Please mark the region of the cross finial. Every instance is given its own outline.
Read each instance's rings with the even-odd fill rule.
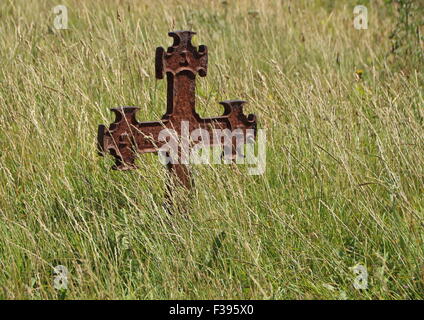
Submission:
[[[206,45],[200,45],[198,49],[192,45],[191,41],[192,37],[196,33],[192,31],[174,31],[167,34],[175,39],[172,46],[168,47],[166,52],[161,46],[156,49],[156,59],[155,63],[156,69],[156,78],[161,79],[164,77],[164,73],[170,73],[175,75],[183,71],[189,71],[194,75],[198,74],[203,77],[207,75],[207,66],[208,62],[207,49]]]
[[[173,48],[180,46],[184,48],[192,47],[192,43],[191,42],[192,36],[196,34],[197,33],[192,31],[186,30],[179,30],[175,31],[172,31],[168,33],[168,35],[174,38],[174,42],[172,45]]]

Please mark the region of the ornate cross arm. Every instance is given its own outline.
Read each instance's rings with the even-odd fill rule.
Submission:
[[[137,107],[122,107],[118,108],[112,108],[111,111],[115,113],[115,120],[108,129],[104,125],[100,125],[98,129],[98,144],[99,154],[103,156],[108,153],[115,157],[115,164],[112,168],[118,170],[129,170],[137,168],[135,164],[136,154],[141,153],[157,152],[163,142],[161,143],[158,138],[160,131],[166,127],[168,121],[166,120],[155,122],[138,122],[136,119],[136,112],[140,109]]]
[[[116,119],[107,129],[104,125],[99,125],[98,138],[98,145],[100,156],[109,153],[114,156],[116,162],[113,168],[120,170],[128,170],[137,168],[134,162],[138,153],[158,152],[165,142],[158,137],[162,129],[176,129],[172,122],[166,119],[155,122],[138,122],[136,119],[136,114],[139,109],[138,107],[121,107],[110,109],[115,113]],[[211,118],[198,118],[196,123],[189,123],[190,127],[190,131],[197,129],[202,129],[209,132],[209,140],[211,146],[218,146],[222,145],[222,141],[216,141],[214,134],[214,130],[220,129],[233,131],[237,129],[241,129],[245,137],[247,137],[246,130],[251,128],[256,134],[256,117],[252,114],[246,117],[243,113],[242,109],[245,101],[237,100],[228,100],[220,103],[224,108],[224,112],[222,116]]]

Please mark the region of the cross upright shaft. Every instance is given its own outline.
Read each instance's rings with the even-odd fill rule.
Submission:
[[[195,107],[195,79],[198,72],[200,76],[205,77],[207,73],[207,66],[208,60],[207,47],[203,45],[197,50],[191,43],[191,38],[196,33],[189,31],[175,31],[168,34],[174,38],[174,44],[165,51],[161,46],[156,49],[155,71],[157,79],[162,79],[165,72],[167,77],[167,111],[163,118],[166,119],[172,116],[174,118],[186,118],[196,116]]]
[[[165,74],[167,79],[167,109],[161,120],[153,122],[138,122],[135,117],[138,107],[122,107],[110,109],[116,114],[116,119],[108,129],[103,125],[99,125],[98,136],[98,145],[101,156],[108,152],[115,157],[114,169],[127,170],[136,168],[135,161],[137,153],[158,152],[165,142],[158,138],[162,129],[170,129],[180,133],[183,123],[187,123],[189,132],[197,129],[202,129],[208,131],[210,138],[210,146],[221,145],[221,141],[214,141],[213,133],[214,129],[227,129],[231,131],[239,129],[245,132],[249,129],[256,129],[256,117],[251,113],[247,118],[243,113],[242,109],[245,102],[240,100],[229,100],[220,103],[224,106],[224,114],[218,117],[210,118],[201,118],[195,111],[195,81],[197,73],[203,77],[207,74],[208,55],[206,46],[202,45],[197,49],[191,44],[191,38],[195,33],[191,31],[177,31],[168,33],[174,40],[173,44],[166,51],[161,47],[156,48],[155,70],[156,78],[163,79]],[[167,164],[169,169],[183,186],[190,188],[192,183],[186,164]]]

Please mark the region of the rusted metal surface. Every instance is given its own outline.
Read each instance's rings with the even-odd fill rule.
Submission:
[[[209,131],[211,146],[221,144],[213,139],[213,129],[227,129],[231,130],[240,129],[244,131],[248,129],[256,129],[256,117],[252,113],[248,116],[243,114],[243,107],[244,101],[238,100],[231,100],[220,102],[224,109],[224,115],[212,118],[201,118],[195,111],[195,82],[197,73],[203,78],[207,73],[208,55],[207,46],[201,45],[198,49],[192,45],[191,39],[195,32],[187,31],[169,32],[169,36],[173,37],[174,43],[165,51],[162,47],[156,48],[156,59],[155,64],[156,78],[161,79],[166,75],[167,83],[167,105],[166,112],[160,121],[148,122],[137,122],[136,117],[137,107],[122,107],[110,109],[116,114],[116,120],[107,128],[100,124],[98,131],[98,145],[101,156],[108,152],[115,157],[115,164],[113,168],[119,170],[128,170],[136,168],[135,161],[137,154],[157,152],[165,142],[158,140],[160,131],[167,128],[172,129],[179,133],[183,122],[188,123],[189,132],[199,128]],[[192,184],[189,171],[185,164],[168,164],[168,168],[183,186],[190,188]],[[236,152],[234,145],[232,152]]]

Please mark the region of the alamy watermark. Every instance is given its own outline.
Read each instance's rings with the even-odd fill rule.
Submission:
[[[236,129],[232,131],[228,129],[213,129],[210,133],[207,129],[198,128],[190,132],[190,125],[189,121],[181,121],[181,132],[179,133],[172,129],[164,129],[159,132],[158,140],[163,143],[159,149],[158,153],[160,162],[165,165],[170,164],[229,164],[233,162],[237,164],[246,164],[254,166],[248,168],[248,175],[260,175],[265,172],[266,164],[266,129],[260,129],[256,130],[252,129]],[[218,152],[211,152],[211,146],[219,146]],[[255,144],[257,147],[257,154],[255,154]]]
[[[53,8],[53,13],[56,15],[54,19],[53,24],[55,29],[60,30],[68,29],[68,11],[66,6],[62,5],[58,5]]]
[[[364,30],[368,29],[368,10],[366,6],[362,5],[357,5],[356,7],[355,5],[353,12],[355,16],[353,22],[354,28],[358,30]]]
[[[53,281],[53,287],[58,290],[66,290],[68,287],[68,270],[65,266],[61,265],[57,265],[59,266],[54,267],[53,272],[55,276],[54,280]]]
[[[357,275],[353,283],[354,288],[358,290],[363,290],[368,289],[368,272],[366,268],[366,267],[361,264],[358,264],[351,268],[351,270]]]

